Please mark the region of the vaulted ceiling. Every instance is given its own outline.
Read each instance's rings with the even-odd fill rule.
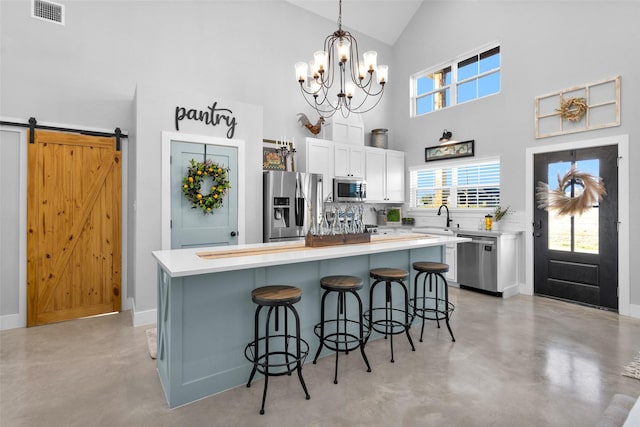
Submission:
[[[423,2],[423,0],[344,0],[342,4],[342,23],[344,28],[356,31],[381,41],[391,46],[395,44],[398,38]],[[338,18],[339,0],[286,0],[293,4],[337,23]]]

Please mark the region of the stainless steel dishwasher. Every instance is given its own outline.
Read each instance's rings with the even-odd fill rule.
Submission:
[[[463,234],[458,234],[458,237],[470,238],[472,242],[458,243],[457,248],[457,279],[461,287],[466,287],[483,290],[493,294],[498,295],[497,284],[497,238],[479,235]]]

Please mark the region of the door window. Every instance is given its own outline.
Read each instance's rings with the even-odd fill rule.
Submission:
[[[548,240],[548,249],[552,250],[595,254],[599,254],[599,205],[595,205],[580,216],[557,215],[554,211],[549,211]],[[600,176],[599,159],[588,159],[574,162],[565,161],[548,164],[548,181],[550,190],[558,189],[558,176],[562,177],[575,164],[575,169],[596,176]],[[569,185],[563,189],[567,197],[579,197],[584,189],[578,182],[571,181]]]

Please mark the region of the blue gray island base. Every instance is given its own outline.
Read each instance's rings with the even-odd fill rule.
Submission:
[[[365,309],[369,307],[369,270],[378,267],[401,268],[411,272],[411,284],[415,275],[410,265],[416,261],[444,261],[444,245],[433,242],[430,246],[399,250],[300,262],[173,277],[160,261],[158,269],[158,346],[157,369],[170,408],[174,408],[241,385],[245,385],[253,366],[244,357],[245,346],[253,339],[254,315],[255,306],[251,299],[251,290],[269,284],[290,284],[302,289],[302,300],[296,305],[301,321],[302,336],[310,345],[310,354],[316,353],[319,343],[313,332],[314,325],[320,321],[320,278],[329,275],[352,275],[360,277],[366,283],[360,293]],[[309,392],[313,397],[313,384],[308,384]],[[379,338],[380,334],[374,334],[371,339]],[[323,356],[332,354],[325,349]],[[400,303],[402,298],[393,298]]]

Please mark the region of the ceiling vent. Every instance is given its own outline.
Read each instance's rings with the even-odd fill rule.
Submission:
[[[31,7],[31,16],[37,19],[62,25],[64,25],[65,17],[64,5],[63,5],[49,1],[39,0],[32,0]]]

